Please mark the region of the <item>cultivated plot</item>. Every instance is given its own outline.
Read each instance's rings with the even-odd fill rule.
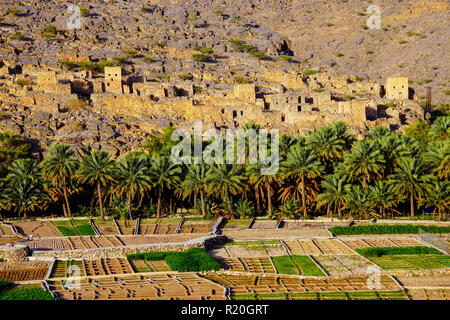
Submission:
[[[377,257],[370,258],[373,262],[379,265],[383,268],[389,270],[406,270],[429,269],[435,269],[448,268],[450,265],[450,255],[418,254],[412,254],[410,255],[388,255]]]
[[[374,266],[374,264],[369,262],[358,255],[317,255],[313,257],[327,274],[331,276],[348,276],[362,274],[368,274],[368,266]]]
[[[89,222],[89,220],[58,220],[56,221],[52,221],[52,224],[65,236],[72,236],[91,235],[95,235],[95,233],[91,226]]]
[[[115,225],[113,220],[107,220],[95,219],[94,223],[102,235],[118,235],[119,233],[116,226]]]
[[[140,260],[130,260],[129,262],[135,272],[165,272],[170,271],[170,268],[164,260],[151,261],[142,259]]]
[[[209,272],[201,275],[205,277],[230,288],[233,295],[248,294],[282,293],[301,292],[334,292],[369,291],[373,290],[368,285],[367,276],[360,276],[348,278],[328,278],[324,277],[318,278],[302,278],[298,276],[276,275],[266,274],[262,275],[244,274],[246,273],[235,274],[231,274],[224,272]],[[387,275],[381,275],[380,280],[380,287],[377,291],[396,291],[401,288]]]
[[[295,255],[291,256],[283,256],[273,257],[272,260],[278,273],[283,274],[305,275],[316,276],[325,276],[325,275],[309,256],[300,256]]]
[[[73,276],[85,276],[85,274],[82,261],[80,260],[56,260],[53,266],[50,276],[50,278],[70,277]]]
[[[82,279],[80,283],[80,288],[69,290],[65,289],[61,281],[49,281],[49,286],[50,290],[63,300],[121,300],[125,299],[134,300],[140,300],[144,299],[155,300],[170,300],[174,299],[203,300],[225,300],[224,290],[221,286],[198,276],[194,273],[178,273],[176,274],[155,274],[143,275],[139,274],[116,276],[111,276],[103,278],[89,279]]]
[[[32,236],[35,238],[48,237],[57,237],[62,236],[61,232],[50,222],[46,221],[14,221],[13,224],[21,234]]]
[[[343,244],[337,239],[327,239],[323,240],[319,239],[309,239],[305,240],[297,239],[295,240],[285,240],[284,242],[290,250],[291,254],[300,255],[316,255],[329,254],[342,255],[355,254],[355,252],[350,249]]]
[[[420,242],[413,238],[392,238],[375,238],[341,239],[344,243],[353,249],[361,249],[371,247],[401,247],[420,246],[424,246],[424,244]]]
[[[13,262],[9,261],[7,262],[0,262],[0,280],[7,280],[12,282],[17,281],[42,280],[44,279],[48,271],[49,265],[50,267],[50,262],[42,261],[33,261]]]

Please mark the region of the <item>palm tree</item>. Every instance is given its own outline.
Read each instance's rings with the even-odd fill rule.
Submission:
[[[37,181],[40,179],[41,173],[37,164],[36,160],[29,158],[24,159],[20,159],[16,160],[12,163],[8,169],[8,173],[6,179],[10,185],[19,184],[24,180]]]
[[[427,151],[424,155],[424,160],[430,167],[433,173],[440,179],[446,181],[450,180],[450,140],[446,140],[444,141],[435,143],[430,146]]]
[[[390,182],[393,186],[394,192],[399,196],[409,196],[410,200],[410,209],[411,217],[414,217],[414,199],[420,197],[430,191],[431,185],[435,182],[436,178],[426,172],[423,162],[418,159],[410,158],[401,158],[399,161],[399,166],[395,169],[394,174],[389,177]]]
[[[293,199],[289,199],[279,207],[280,213],[282,215],[287,217],[296,219],[301,209],[297,201]]]
[[[296,146],[289,151],[286,161],[282,164],[282,172],[288,177],[296,179],[300,182],[303,212],[304,219],[307,215],[306,205],[305,188],[305,178],[315,178],[321,175],[324,170],[324,168],[321,164],[317,159],[315,153],[312,149],[306,147]]]
[[[156,188],[158,196],[157,211],[157,219],[161,218],[160,217],[161,209],[161,203],[165,189],[175,189],[180,182],[180,177],[181,171],[181,167],[172,162],[169,156],[159,155],[153,155],[146,160],[150,163],[149,170],[149,175],[151,178],[153,184]]]
[[[386,137],[390,136],[392,132],[391,133],[390,129],[384,126],[374,126],[376,127],[372,127],[368,132],[367,131],[366,138],[375,140],[379,140],[385,137]]]
[[[230,197],[232,195],[237,195],[245,190],[245,186],[244,182],[246,179],[245,175],[243,174],[243,170],[242,166],[235,165],[220,164],[212,167],[211,168],[210,174],[208,178],[208,193],[222,196],[225,200],[227,204],[231,217],[233,217],[232,203]]]
[[[7,205],[6,196],[7,198],[7,186],[5,182],[0,180],[0,220],[3,220],[4,218],[2,211],[4,209],[6,209]]]
[[[249,217],[252,217],[254,214],[254,210],[253,203],[247,199],[239,199],[236,203],[234,207],[235,207],[235,212],[241,219]]]
[[[393,185],[385,180],[380,180],[375,182],[374,186],[369,186],[369,200],[373,206],[380,209],[380,215],[384,218],[387,209],[393,208],[400,200],[393,190]]]
[[[363,189],[360,185],[346,185],[345,188],[346,193],[345,198],[345,207],[349,210],[351,215],[358,215],[360,220],[361,220],[363,214],[367,215],[368,214],[372,214],[371,209],[371,204],[369,201],[369,193]]]
[[[430,136],[433,140],[438,141],[446,140],[450,138],[450,115],[439,117],[434,121],[434,122],[432,127],[429,133]]]
[[[319,129],[309,134],[306,140],[306,145],[310,147],[315,151],[318,158],[325,167],[329,167],[329,164],[342,159],[343,154],[346,150],[347,146],[347,142],[342,138],[337,136],[335,131],[332,127],[328,126]]]
[[[79,164],[78,160],[74,157],[74,153],[70,145],[56,144],[51,147],[49,156],[45,158],[41,164],[42,168],[43,179],[51,181],[53,185],[59,188],[62,188],[68,215],[71,217],[71,211],[68,196],[68,188],[67,184],[71,185],[73,177],[74,177]]]
[[[5,191],[6,198],[9,203],[9,205],[13,207],[15,212],[19,215],[23,215],[24,218],[27,218],[27,214],[33,211],[38,208],[40,203],[43,198],[43,193],[41,189],[42,184],[40,184],[35,180],[29,179],[31,178],[26,178],[17,183],[11,184],[9,188]]]
[[[343,175],[340,176],[335,174],[336,175],[327,175],[321,183],[321,185],[324,191],[318,195],[316,199],[318,208],[319,208],[325,205],[329,206],[331,209],[331,216],[333,220],[333,213],[336,209],[340,218],[342,218],[341,211],[345,204],[346,194],[345,189],[345,185],[346,177]]]
[[[397,134],[392,134],[387,136],[382,137],[378,140],[380,144],[380,151],[385,161],[385,176],[392,174],[394,170],[397,166],[397,162],[399,158],[411,156],[410,150],[406,146],[404,142]]]
[[[102,188],[106,187],[110,183],[115,182],[116,163],[111,157],[109,153],[103,150],[96,150],[84,156],[78,172],[78,176],[81,183],[85,183],[97,187],[97,191],[99,204],[100,207],[101,219],[104,220],[104,215],[102,193]]]
[[[150,178],[147,174],[147,168],[145,159],[141,156],[130,154],[130,155],[123,157],[118,164],[117,177],[117,184],[115,188],[119,194],[126,194],[126,200],[128,213],[131,221],[132,220],[131,205],[132,199],[137,195],[144,196],[145,192],[151,188],[151,183]]]
[[[253,187],[256,192],[256,197],[259,202],[259,197],[263,195],[265,190],[267,197],[267,203],[268,215],[270,219],[273,213],[272,202],[273,186],[278,180],[278,174],[270,175],[265,175],[261,174],[261,168],[264,168],[260,163],[256,165],[248,165],[247,167],[248,183]]]
[[[200,194],[201,206],[202,216],[206,217],[205,199],[204,199],[207,186],[209,171],[210,169],[208,165],[204,164],[196,165],[198,164],[193,164],[189,166],[181,186],[185,198],[193,193]]]
[[[344,159],[345,171],[348,175],[350,180],[354,181],[362,177],[363,188],[366,189],[371,179],[379,178],[382,176],[384,159],[374,141],[360,141],[355,144],[350,153],[347,154]]]
[[[444,218],[443,213],[445,214],[445,219],[450,203],[450,181],[443,181],[441,182],[437,182],[427,195],[419,202],[420,206],[434,207],[438,210],[439,220],[441,220]],[[434,215],[434,210],[433,215]]]

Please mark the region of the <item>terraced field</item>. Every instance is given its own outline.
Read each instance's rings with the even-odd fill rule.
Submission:
[[[99,279],[97,277],[93,283],[92,279],[82,279],[80,283],[80,288],[68,290],[64,288],[61,281],[49,281],[49,288],[62,299],[67,300],[141,300],[145,299],[156,300],[188,299],[189,300],[225,300],[224,289],[220,286],[205,279],[200,277],[193,273],[182,273],[180,274],[137,275],[110,276]]]
[[[323,276],[325,275],[317,266],[311,259],[309,256],[299,256],[293,255],[295,256],[283,256],[273,257],[272,259],[276,269],[277,269],[278,273],[283,274],[305,275],[318,276]]]
[[[9,236],[13,236],[14,234],[11,228],[11,227],[3,225],[0,222],[0,237]]]
[[[341,239],[344,243],[353,249],[360,249],[370,247],[401,247],[420,246],[424,246],[424,244],[417,240],[413,238],[360,238],[356,239]]]
[[[323,255],[321,254],[330,255],[328,254],[342,255],[355,254],[355,252],[350,249],[343,244],[339,240],[333,239],[328,239],[324,240],[314,239],[302,240],[298,239],[296,240],[287,240],[283,241],[289,249],[291,254],[298,255]]]
[[[34,261],[25,261],[23,262],[0,262],[0,280],[7,280],[12,282],[17,281],[42,280],[44,279],[48,271],[49,265],[50,267],[50,262]]]
[[[118,274],[122,274],[133,273],[132,269],[126,258],[101,258],[103,259],[91,260],[83,260],[84,269],[87,276],[107,275]]]
[[[250,272],[259,273],[276,273],[276,271],[272,264],[272,263],[269,257],[241,257],[237,258],[224,258],[219,260],[224,269],[232,271]]]
[[[32,236],[35,238],[48,237],[57,237],[62,236],[61,232],[50,222],[46,221],[14,221],[13,224],[21,234]]]
[[[113,220],[106,220],[102,221],[101,219],[96,219],[94,222],[98,229],[102,235],[118,235],[119,233],[115,225]]]
[[[375,291],[353,292],[316,292],[294,293],[278,293],[256,294],[251,294],[235,295],[231,297],[235,300],[408,300],[408,296],[403,291],[399,290],[400,291]]]
[[[367,268],[373,264],[368,262],[364,259],[357,255],[319,255],[313,257],[330,276],[348,276],[362,274],[367,274]]]
[[[129,262],[135,272],[163,272],[170,271],[170,268],[164,260],[153,261],[143,260],[131,260]]]
[[[70,277],[73,276],[85,276],[85,274],[82,261],[80,260],[56,260],[53,266],[53,268],[51,272],[50,278]]]
[[[435,289],[431,288],[416,288],[412,289],[408,289],[406,290],[407,294],[411,300],[450,300],[450,288],[439,288]]]
[[[348,278],[305,278],[283,275],[255,275],[243,273],[237,274],[231,274],[223,272],[210,272],[202,274],[202,276],[226,286],[230,288],[232,295],[251,294],[283,293],[306,292],[345,292],[368,291],[373,290],[367,285],[368,276],[360,276]],[[398,291],[400,288],[388,275],[381,275],[380,280],[380,287],[377,291]]]
[[[95,235],[95,233],[90,224],[89,225],[89,220],[60,220],[56,221],[52,221],[53,225],[55,225],[62,234],[62,235],[67,236],[72,236],[91,235]]]
[[[450,267],[450,255],[435,255],[431,254],[423,255],[414,255],[387,255],[379,257],[370,258],[370,260],[379,265],[383,268],[389,270],[406,270],[429,269],[437,269],[446,268]]]
[[[118,225],[122,235],[133,235],[134,233],[135,228],[136,224],[136,220],[117,220],[117,225]]]

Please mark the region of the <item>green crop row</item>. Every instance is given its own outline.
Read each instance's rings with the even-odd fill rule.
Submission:
[[[385,255],[411,254],[442,254],[438,249],[422,246],[412,246],[408,247],[371,247],[360,249],[356,249],[354,250],[365,257],[379,257]]]
[[[342,235],[349,235],[372,234],[418,234],[420,230],[429,233],[450,233],[450,227],[431,226],[423,225],[413,225],[410,224],[406,225],[372,225],[350,226],[338,226],[332,227],[328,230],[335,236]]]
[[[193,248],[186,251],[180,252],[154,252],[130,254],[126,256],[130,260],[147,260],[151,261],[160,260],[165,260],[165,261],[172,271],[189,272],[196,271],[219,270],[221,267],[220,263],[203,249],[199,248]]]

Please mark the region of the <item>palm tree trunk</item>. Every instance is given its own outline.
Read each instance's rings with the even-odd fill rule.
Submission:
[[[206,212],[204,200],[204,191],[200,191],[201,204],[202,210],[202,216],[203,218],[206,217]]]
[[[268,212],[269,220],[272,216],[272,208],[271,195],[271,191],[270,184],[268,183],[266,183],[267,192],[268,204]]]
[[[131,192],[128,192],[127,195],[127,206],[130,219],[131,220],[133,220],[131,210]]]
[[[197,200],[197,192],[194,192],[193,203],[193,207],[196,208]]]
[[[232,218],[234,221],[234,216],[233,212],[230,198],[227,192],[226,194],[226,199],[229,211]]]
[[[158,193],[157,209],[157,218],[156,216],[157,220],[158,220],[160,216],[161,204],[161,195],[159,194]]]
[[[259,189],[256,189],[255,192],[255,197],[257,208],[257,213],[259,214],[261,211],[261,206],[260,202]]]
[[[101,220],[103,221],[104,219],[103,205],[102,198],[101,188],[100,183],[97,183],[98,198],[100,207]]]
[[[66,203],[66,207],[69,218],[71,218],[71,211],[69,202],[68,198],[67,189],[66,187],[63,187],[64,198]]]
[[[411,217],[414,217],[414,194],[412,190],[411,189],[410,196],[410,207]]]
[[[144,194],[142,194],[139,200],[138,209],[140,209],[142,205],[144,197]]]
[[[305,192],[305,188],[304,175],[302,175],[301,178],[301,186],[302,198],[303,214],[303,218],[306,219],[307,214],[306,207]]]

